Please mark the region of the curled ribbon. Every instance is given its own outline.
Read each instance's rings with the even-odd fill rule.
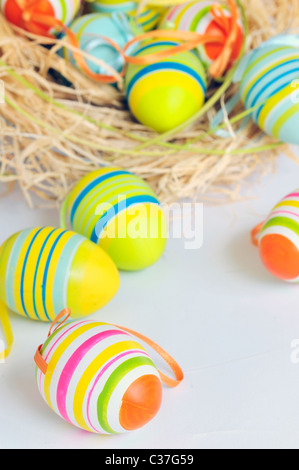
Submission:
[[[66,26],[59,20],[52,16],[39,12],[39,7],[44,0],[15,0],[17,4],[22,11],[22,23],[20,26],[36,34],[53,37],[49,32],[52,29],[57,29],[64,32],[67,36],[71,45],[74,49],[73,54],[75,60],[77,64],[85,73],[89,77],[98,82],[105,83],[116,83],[125,73],[126,64],[145,65],[154,63],[182,52],[190,51],[201,45],[208,44],[216,44],[223,45],[222,51],[210,67],[210,73],[214,78],[218,78],[222,77],[233,59],[234,51],[239,38],[239,28],[238,24],[239,14],[235,0],[227,0],[228,2],[231,14],[231,19],[226,16],[219,4],[213,5],[211,11],[212,18],[225,34],[226,39],[224,43],[222,38],[216,35],[202,34],[191,32],[164,30],[157,30],[138,35],[130,41],[129,41],[122,50],[114,41],[107,37],[98,35],[104,40],[122,57],[124,64],[123,68],[120,73],[113,76],[106,74],[99,74],[92,71],[88,65],[83,55],[76,35]],[[154,54],[150,54],[140,57],[135,57],[127,54],[128,49],[134,44],[143,40],[154,39],[172,39],[183,43]],[[149,0],[149,5],[168,5],[181,4],[183,1],[169,0]]]
[[[182,370],[175,360],[163,349],[157,344],[145,336],[133,330],[120,326],[111,324],[113,326],[122,330],[136,337],[152,348],[155,352],[156,351],[169,366],[175,375],[175,379],[169,377],[160,371],[158,371],[162,382],[166,385],[173,388],[180,384],[184,378],[184,375]],[[52,324],[48,334],[48,337],[64,324],[69,318],[71,313],[72,312],[68,308],[61,311]],[[46,372],[47,374],[48,364],[44,359],[41,354],[41,350],[43,345],[40,345],[37,350],[34,357],[35,362],[37,366],[45,376]]]

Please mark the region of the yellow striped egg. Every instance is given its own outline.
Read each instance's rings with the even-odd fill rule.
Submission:
[[[53,321],[59,312],[67,306],[71,308],[73,318],[85,316],[95,312],[109,302],[115,295],[119,287],[119,274],[113,262],[103,250],[82,236],[73,232],[51,227],[43,227],[24,230],[10,237],[0,248],[0,299],[13,311],[21,315],[35,320],[48,321]]]
[[[124,0],[96,0],[90,4],[90,10],[103,13],[108,13],[123,12],[127,14],[129,18],[133,20],[139,28],[146,32],[154,29],[160,21],[162,14],[165,10],[165,8],[157,6],[153,7],[147,7],[143,8],[140,12],[137,11],[138,7],[138,3],[130,1]]]
[[[47,21],[44,22],[42,17],[55,19],[61,22],[65,25],[69,25],[78,12],[81,5],[81,0],[37,0],[33,2],[30,0],[0,0],[1,10],[8,21],[23,29],[36,34],[43,35],[55,34],[55,28],[47,23]],[[39,19],[35,20],[33,15],[38,15]]]
[[[39,390],[42,396],[51,409],[68,422],[80,428],[90,432],[102,434],[114,434],[132,431],[141,427],[150,421],[158,412],[161,404],[162,396],[162,386],[159,374],[152,360],[142,346],[134,340],[133,336],[119,328],[105,323],[86,321],[66,323],[50,335],[40,350],[43,359],[47,364],[47,370],[43,373],[37,366],[36,371],[36,378]]]
[[[143,269],[155,263],[162,255],[166,246],[167,226],[165,217],[156,195],[146,182],[128,171],[118,168],[103,168],[88,174],[77,183],[65,200],[62,221],[63,226],[67,226],[69,222],[73,230],[83,235],[104,249],[113,260],[119,269],[132,271]]]
[[[180,125],[197,113],[203,106],[205,99],[207,82],[204,67],[195,52],[187,51],[148,65],[129,65],[127,71],[125,80],[127,100],[132,113],[139,122],[161,133],[168,131]],[[142,44],[132,55],[141,57],[168,49],[179,44],[172,41],[153,41]]]
[[[247,109],[255,108],[252,114],[252,118],[263,131],[272,136],[284,142],[292,144],[299,144],[298,120],[299,120],[299,51],[298,47],[293,47],[283,44],[283,37],[281,43],[272,41],[263,44],[246,57],[240,66],[239,79],[240,77],[240,90],[243,102]]]

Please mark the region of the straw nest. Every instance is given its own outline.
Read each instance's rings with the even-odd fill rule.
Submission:
[[[1,104],[0,122],[1,126],[0,182],[18,182],[28,203],[32,205],[36,194],[44,205],[57,205],[81,176],[101,165],[112,165],[129,169],[147,180],[156,191],[163,202],[169,202],[182,198],[190,197],[198,199],[231,200],[238,198],[242,187],[251,174],[272,170],[278,155],[282,152],[290,153],[289,147],[278,145],[272,138],[264,135],[251,121],[243,130],[238,130],[227,121],[227,127],[230,137],[225,138],[209,133],[211,120],[221,105],[225,111],[225,101],[234,94],[236,85],[231,85],[214,106],[198,118],[190,125],[168,135],[160,136],[134,121],[128,110],[120,82],[119,88],[95,83],[57,55],[57,49],[61,46],[59,42],[52,47],[43,47],[50,44],[50,40],[30,35],[12,27],[0,15],[0,74],[5,94],[5,103]],[[275,34],[299,28],[299,0],[242,0],[250,23],[246,47],[247,51]],[[211,82],[209,92],[210,98],[219,87]]]

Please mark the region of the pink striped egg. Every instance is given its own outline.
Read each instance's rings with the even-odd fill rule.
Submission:
[[[48,365],[45,373],[36,367],[36,377],[39,390],[47,404],[62,418],[73,425],[90,432],[102,434],[114,434],[132,431],[141,427],[150,421],[157,413],[161,405],[162,393],[162,386],[159,373],[147,352],[131,335],[120,328],[109,324],[85,320],[62,325],[50,335],[40,350],[41,356]]]

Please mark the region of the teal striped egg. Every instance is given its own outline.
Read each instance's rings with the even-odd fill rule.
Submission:
[[[112,15],[100,13],[92,13],[80,17],[75,20],[70,27],[71,31],[75,33],[81,49],[97,59],[100,59],[118,72],[122,70],[124,63],[123,59],[116,49],[105,40],[106,37],[114,41],[122,50],[127,42],[133,38],[133,34],[126,16],[122,14],[118,14]],[[92,72],[100,74],[109,74],[105,67],[98,64],[91,60],[87,59],[87,64]],[[71,61],[76,66],[76,62],[71,51],[68,48],[64,48],[64,58]]]
[[[186,121],[199,111],[203,106],[205,99],[207,82],[204,67],[195,52],[187,51],[148,65],[129,65],[127,71],[125,79],[126,93],[128,104],[132,113],[139,122],[161,133],[173,129]],[[171,41],[150,41],[142,44],[132,55],[139,57],[156,53],[178,45],[178,43]]]
[[[264,44],[252,52],[243,62],[243,67],[240,86],[241,96],[246,109],[257,107],[252,114],[253,119],[264,132],[284,142],[292,144],[299,144],[299,134],[298,130],[299,114],[299,48],[282,45],[274,42],[269,42]]]
[[[82,234],[105,250],[114,261],[119,269],[132,271],[143,269],[153,264],[160,258],[164,251],[166,243],[167,227],[165,217],[156,195],[145,181],[130,172],[117,168],[102,168],[87,175],[78,182],[67,197],[63,209],[62,225],[66,226],[68,222],[75,232]]]

